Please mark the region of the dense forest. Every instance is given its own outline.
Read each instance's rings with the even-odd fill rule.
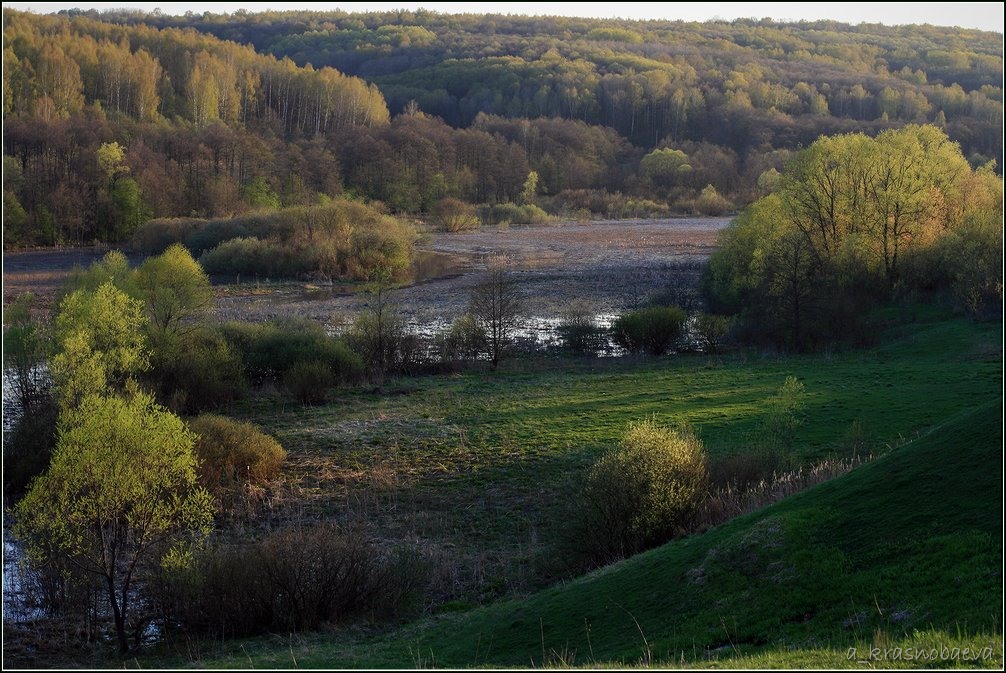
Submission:
[[[362,199],[395,213],[428,213],[445,197],[475,204],[524,204],[563,216],[627,217],[675,212],[718,212],[743,206],[766,194],[794,151],[825,135],[859,131],[871,136],[912,123],[932,123],[946,132],[973,165],[1002,167],[1002,43],[1000,34],[951,28],[741,20],[699,24],[508,16],[444,15],[420,10],[362,14],[301,11],[170,16],[155,12],[68,12],[44,17],[4,10],[4,245],[77,243],[125,239],[143,222],[154,217],[225,217],[251,210],[311,204],[334,196]]]

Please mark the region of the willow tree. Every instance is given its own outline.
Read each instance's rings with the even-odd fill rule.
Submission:
[[[97,577],[102,583],[112,612],[120,651],[128,651],[127,625],[138,577],[155,568],[185,565],[191,544],[210,532],[214,507],[209,493],[197,485],[197,463],[193,449],[195,436],[178,417],[154,404],[151,397],[136,393],[126,397],[91,395],[60,415],[58,443],[47,471],[34,481],[30,490],[17,507],[15,533],[27,543],[29,556],[35,561],[61,563]]]

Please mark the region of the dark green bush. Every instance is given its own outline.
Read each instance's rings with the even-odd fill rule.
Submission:
[[[706,353],[716,353],[724,343],[730,330],[730,317],[706,313],[700,313],[695,317],[694,326],[697,340]]]
[[[787,459],[781,452],[764,448],[752,447],[752,450],[724,457],[712,463],[709,469],[710,484],[717,489],[730,488],[742,492],[761,482],[770,482],[774,474],[783,472],[788,466]]]
[[[192,414],[203,410],[220,408],[244,396],[248,384],[240,355],[227,341],[219,329],[203,327],[192,332],[178,335],[164,334],[155,341],[148,376],[162,402],[179,413]]]
[[[608,337],[607,330],[598,326],[590,316],[579,316],[563,320],[557,327],[557,332],[562,348],[572,353],[579,355],[597,354],[608,346]]]
[[[215,495],[227,494],[247,484],[261,484],[276,478],[287,453],[276,440],[265,434],[255,425],[214,414],[203,414],[189,421],[189,427],[198,437],[195,447],[200,464],[200,482]]]
[[[332,373],[336,384],[356,382],[362,378],[364,370],[362,359],[339,339],[329,336],[318,322],[304,320],[292,320],[258,324],[231,322],[224,325],[222,329],[225,338],[242,356],[248,377],[252,382],[279,381],[297,362],[316,361],[324,363]]]
[[[632,427],[623,438],[620,448],[601,457],[590,470],[570,517],[570,538],[575,552],[593,564],[605,563],[663,543],[688,530],[690,519],[707,495],[708,484],[705,452],[701,443],[689,429],[671,430],[648,421]]]
[[[335,384],[335,377],[328,365],[319,361],[307,361],[294,364],[284,375],[284,386],[296,400],[303,404],[321,404],[327,401],[329,391]]]
[[[254,237],[229,239],[199,256],[199,261],[208,274],[280,277],[294,277],[306,273],[309,268],[309,259],[294,256],[280,245],[272,241],[259,239]]]
[[[685,313],[678,307],[649,307],[625,314],[616,319],[611,328],[612,337],[615,343],[631,353],[648,353],[652,355],[662,355],[672,348],[681,335],[685,319]]]
[[[222,637],[309,630],[325,624],[343,623],[355,619],[399,616],[409,611],[424,582],[423,564],[400,554],[382,554],[360,530],[347,530],[332,524],[320,524],[309,527],[276,532],[253,544],[208,549],[198,556],[190,572],[165,575],[162,581],[160,602],[172,621],[188,631]]]

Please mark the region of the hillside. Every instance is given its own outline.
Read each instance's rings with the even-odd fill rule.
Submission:
[[[398,630],[374,639],[316,636],[291,644],[242,643],[240,656],[197,660],[199,666],[285,666],[293,657],[298,666],[510,666],[614,663],[618,664],[699,662],[761,652],[739,662],[751,665],[841,665],[847,647],[887,643],[904,646],[946,645],[991,647],[1001,667],[1002,643],[996,616],[1002,604],[1002,541],[1002,399],[952,416],[928,434],[851,473],[701,535],[670,544],[521,601],[512,601]]]
[[[742,154],[765,143],[779,148],[878,121],[935,120],[942,110],[947,123],[994,156],[1000,145],[994,126],[1001,125],[1002,36],[993,32],[924,26],[848,25],[830,21],[791,23],[745,19],[700,23],[490,15],[447,15],[421,10],[358,14],[300,11],[176,16],[109,14],[103,20],[196,28],[305,65],[330,66],[379,84],[395,114],[410,101],[455,126],[468,126],[479,112],[514,117],[563,117],[611,127],[639,146],[652,147],[666,137],[725,145]]]
[[[515,224],[544,221],[547,213],[566,218],[627,218],[683,213],[721,214],[748,204],[769,191],[793,152],[821,136],[860,131],[872,135],[911,123],[932,123],[944,130],[974,167],[992,162],[1002,172],[1002,38],[997,33],[932,27],[848,26],[836,23],[714,22],[701,24],[412,13],[275,12],[170,16],[159,13],[72,11],[46,17],[4,10],[4,246],[121,242],[151,217],[227,217],[251,210],[303,205],[342,195],[378,203],[393,213],[427,214],[444,198],[476,204],[523,204],[526,208],[503,218]],[[500,217],[483,214],[482,221],[495,225]]]

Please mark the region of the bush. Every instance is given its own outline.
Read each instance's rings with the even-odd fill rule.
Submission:
[[[335,378],[331,370],[325,363],[319,361],[298,362],[287,371],[284,377],[284,385],[294,398],[303,404],[321,404],[327,401],[329,389],[335,385]]]
[[[623,219],[668,216],[670,209],[667,204],[639,197],[630,197],[618,192],[611,192],[595,189],[567,189],[560,192],[550,199],[547,206],[550,212],[579,219],[588,219],[593,216],[611,219]]]
[[[725,316],[704,313],[700,313],[695,317],[694,326],[697,338],[704,351],[708,353],[716,353],[725,341],[730,328],[730,319]]]
[[[189,421],[189,427],[198,437],[195,448],[200,464],[200,482],[215,495],[225,501],[247,484],[260,485],[277,477],[282,463],[286,457],[286,452],[276,440],[265,434],[255,425],[214,414],[203,414]]]
[[[572,540],[576,541],[576,551],[593,563],[605,563],[663,543],[688,530],[690,517],[696,512],[707,494],[706,456],[701,443],[689,429],[670,430],[648,421],[630,428],[622,440],[620,448],[603,456],[590,470],[573,512]]]
[[[152,366],[148,375],[155,388],[160,400],[178,413],[191,414],[204,410],[219,408],[243,397],[247,388],[244,366],[239,354],[226,340],[219,329],[204,327],[187,334],[177,335],[167,334],[158,339],[151,357]]]
[[[161,603],[174,622],[191,631],[229,637],[275,632],[304,631],[329,623],[340,623],[356,618],[400,615],[408,609],[422,583],[422,565],[398,555],[383,555],[367,540],[362,531],[344,529],[332,524],[319,524],[301,529],[279,531],[254,544],[210,549],[198,556],[193,571],[166,575],[162,580]]]
[[[435,341],[435,348],[442,362],[452,362],[477,359],[485,349],[486,334],[484,329],[475,317],[470,314],[464,314],[453,321],[449,328],[436,336]]]
[[[305,272],[308,267],[304,260],[293,258],[277,243],[252,237],[230,239],[201,255],[199,261],[208,274],[237,275],[296,276]]]
[[[714,186],[710,184],[703,188],[701,192],[695,200],[694,205],[695,211],[701,214],[715,216],[721,215],[732,208],[732,204],[724,197],[718,193]]]
[[[566,308],[556,329],[560,344],[563,349],[578,355],[595,355],[608,347],[607,330],[597,325],[594,312],[590,306],[579,300],[574,300]]]
[[[227,341],[241,354],[247,376],[254,383],[280,380],[298,362],[317,361],[324,363],[332,373],[336,384],[356,382],[362,378],[364,369],[362,358],[340,340],[327,335],[320,323],[306,320],[290,320],[259,324],[231,322],[222,326],[222,332]]]
[[[510,203],[503,203],[489,206],[483,206],[480,210],[480,217],[483,222],[494,225],[509,224],[524,224],[539,225],[546,224],[553,219],[546,212],[536,205],[532,204],[525,204],[521,205]]]
[[[453,198],[444,198],[439,201],[431,208],[430,217],[431,224],[443,231],[450,232],[470,231],[478,228],[479,221],[474,206]]]
[[[9,497],[18,498],[25,493],[32,480],[45,471],[48,466],[57,441],[57,410],[54,398],[49,397],[34,406],[32,413],[17,413],[9,428],[5,429],[3,439],[3,485],[5,499]]]
[[[625,314],[616,319],[611,328],[612,337],[615,343],[631,353],[647,353],[657,356],[666,353],[681,335],[686,315],[679,307],[649,307]]]
[[[330,278],[367,279],[377,268],[387,268],[400,275],[409,267],[416,231],[412,225],[382,213],[378,208],[346,200],[333,200],[317,206],[297,206],[273,212],[266,211],[247,214],[239,217],[208,220],[157,220],[142,227],[133,238],[135,247],[156,251],[160,246],[181,241],[202,262],[208,273]]]

